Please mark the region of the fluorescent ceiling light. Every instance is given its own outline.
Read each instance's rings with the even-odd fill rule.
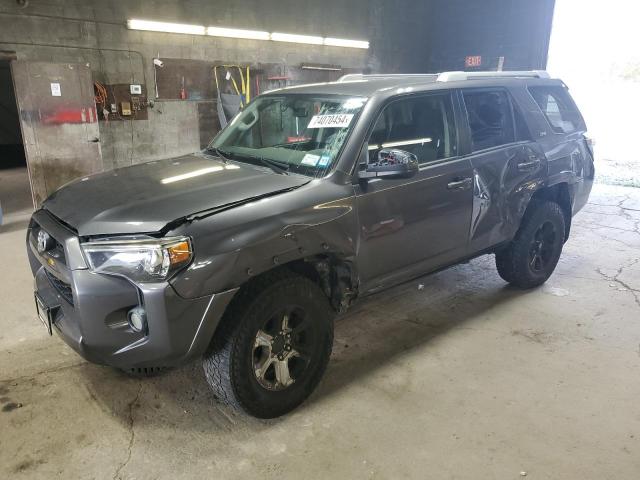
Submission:
[[[309,65],[303,64],[300,69],[307,70],[312,70],[331,71],[342,71],[342,67],[332,66],[331,66]]]
[[[369,49],[369,41],[352,40],[335,38],[324,38],[324,45],[331,46],[349,47],[352,48]]]
[[[276,32],[272,33],[261,31],[240,29],[220,27],[184,24],[135,19],[128,19],[127,24],[128,29],[172,33],[176,33],[196,35],[206,35],[231,38],[262,40],[268,40],[293,43],[321,45],[365,49],[369,49],[369,41],[354,40],[335,38],[325,38],[317,36],[302,35]],[[330,69],[328,68],[315,68],[318,69]]]
[[[161,32],[190,34],[197,35],[205,35],[205,26],[184,24],[160,22],[135,19],[131,19],[126,22],[129,29]]]
[[[271,33],[271,40],[276,41],[296,43],[311,44],[321,45],[324,43],[324,39],[322,37],[302,35],[282,33]]]
[[[261,31],[248,30],[228,28],[216,27],[211,27],[211,26],[207,28],[207,34],[211,36],[248,39],[265,40],[269,40],[270,36],[269,32]]]

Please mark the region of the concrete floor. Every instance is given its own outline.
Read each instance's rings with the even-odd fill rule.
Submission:
[[[15,168],[0,169],[0,206],[5,217],[32,210],[33,206],[29,181],[26,167],[13,167]]]
[[[133,380],[112,369],[85,363],[57,338],[49,338],[34,315],[31,280],[23,245],[25,219],[15,218],[11,226],[0,228],[0,263],[3,269],[0,297],[0,478],[359,478],[516,479],[524,472],[532,479],[634,479],[640,476],[640,189],[596,185],[590,204],[576,217],[573,231],[555,275],[540,289],[524,292],[505,286],[496,273],[490,256],[393,289],[365,302],[337,322],[334,354],[325,378],[311,399],[291,415],[271,421],[257,421],[219,406],[208,391],[198,363],[153,379]]]

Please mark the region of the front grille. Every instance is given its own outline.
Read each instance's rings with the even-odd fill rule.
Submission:
[[[56,259],[57,262],[66,265],[66,258],[64,248],[62,244],[58,240],[53,237],[51,237],[53,241],[53,246],[46,251],[48,255]],[[37,245],[38,234],[42,229],[37,223],[32,221],[33,223],[31,231],[32,241],[34,245]]]
[[[49,281],[52,285],[58,292],[69,304],[73,305],[73,298],[72,289],[70,285],[55,276],[45,269],[46,275]]]

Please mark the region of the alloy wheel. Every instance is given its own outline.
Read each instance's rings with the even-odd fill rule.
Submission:
[[[530,248],[529,261],[529,265],[532,271],[537,272],[543,271],[545,269],[553,255],[554,246],[557,238],[557,234],[554,225],[550,222],[546,220],[536,231]]]
[[[268,319],[258,331],[255,337],[252,354],[253,358],[253,368],[256,379],[261,386],[272,391],[284,390],[292,385],[303,376],[308,368],[313,352],[314,334],[309,317],[301,307],[289,306],[279,311]]]

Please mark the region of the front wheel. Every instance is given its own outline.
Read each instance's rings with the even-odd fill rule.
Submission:
[[[333,312],[326,296],[316,284],[307,278],[286,272],[278,272],[256,280],[238,293],[232,302],[203,361],[205,376],[214,393],[221,401],[260,418],[273,418],[291,411],[306,399],[316,387],[327,366],[333,342]]]
[[[564,215],[559,205],[554,202],[544,201],[546,202],[537,202],[529,206],[522,221],[521,226],[514,239],[508,246],[496,253],[496,264],[499,275],[506,281],[520,288],[532,288],[543,284],[552,274],[559,260],[564,242],[565,226]]]

